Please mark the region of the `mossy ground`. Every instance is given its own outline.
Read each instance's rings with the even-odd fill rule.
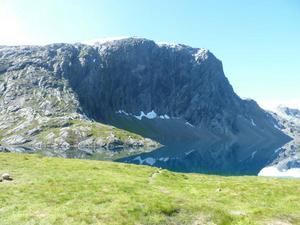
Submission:
[[[51,158],[35,155],[0,153],[0,172],[10,172],[15,180],[0,183],[0,224],[131,224],[280,224],[300,224],[300,180],[263,178],[259,177],[228,177],[175,173],[150,167],[108,162],[71,159]]]

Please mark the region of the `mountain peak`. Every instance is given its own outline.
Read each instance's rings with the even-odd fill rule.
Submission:
[[[119,40],[127,39],[132,38],[136,38],[138,37],[122,36],[118,36],[114,37],[106,37],[94,39],[91,40],[81,41],[82,44],[91,45],[103,44],[104,43],[111,42]]]
[[[163,41],[158,41],[145,38],[136,36],[118,36],[114,37],[106,37],[89,40],[79,42],[87,45],[95,45],[104,44],[112,42],[125,41],[131,40],[140,41],[146,41],[153,42],[160,47],[173,48],[185,48],[196,49],[200,52],[209,52],[208,49],[200,48],[194,48],[188,45],[180,43]]]
[[[284,105],[279,105],[276,110],[281,114],[285,114],[283,115],[295,118],[300,119],[300,110],[296,108],[290,108]]]

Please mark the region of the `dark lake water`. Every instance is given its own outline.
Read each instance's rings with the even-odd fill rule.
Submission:
[[[224,142],[209,144],[194,142],[192,143],[171,143],[167,145],[150,152],[144,153],[135,149],[121,149],[114,151],[108,151],[104,149],[70,149],[66,150],[58,149],[46,149],[35,151],[24,148],[2,148],[2,151],[10,151],[24,153],[37,153],[52,157],[76,158],[98,160],[110,160],[119,162],[148,165],[163,168],[173,171],[179,172],[200,173],[223,175],[257,175],[259,171],[274,159],[279,153],[281,149],[271,144],[260,144],[248,146],[242,146],[238,143]]]
[[[201,173],[223,175],[257,175],[259,171],[274,159],[278,154],[280,149],[268,148],[254,146],[250,146],[247,148],[243,148],[237,144],[223,143],[216,143],[209,145],[203,145],[200,143],[184,143],[165,146],[161,148],[148,153],[145,153],[116,160],[121,162],[150,165],[163,168],[178,172]]]

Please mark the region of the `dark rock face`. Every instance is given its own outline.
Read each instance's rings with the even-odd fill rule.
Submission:
[[[185,46],[178,45],[174,47],[166,46],[158,46],[152,41],[141,39],[128,39],[100,45],[96,47],[100,56],[95,60],[100,60],[98,66],[87,69],[89,71],[78,86],[74,80],[74,90],[78,93],[80,101],[90,116],[103,120],[109,120],[112,114],[121,109],[135,115],[139,115],[141,111],[145,112],[149,112],[153,110],[159,115],[168,115],[172,118],[182,118],[196,126],[210,127],[220,133],[225,133],[224,127],[231,126],[233,131],[235,118],[240,110],[241,101],[235,94],[223,73],[221,62],[214,57],[209,51],[201,49],[195,49]]]
[[[75,119],[81,119],[86,118],[113,125],[160,141],[165,140],[171,141],[176,138],[185,140],[189,138],[206,141],[210,139],[224,139],[237,140],[244,145],[254,142],[272,142],[272,146],[280,146],[290,139],[274,126],[276,120],[268,113],[263,110],[252,100],[242,100],[236,95],[224,74],[221,62],[211,53],[207,50],[181,45],[158,44],[150,40],[137,38],[129,38],[90,46],[82,44],[55,44],[46,46],[18,47],[0,47],[0,92],[3,103],[2,107],[9,105],[11,115],[24,108],[27,102],[39,99],[33,112],[46,117],[68,115]],[[151,119],[143,118],[138,119],[133,116],[140,116],[142,111],[146,114],[153,111],[155,115]],[[45,96],[52,96],[41,104]],[[27,104],[27,114],[32,114]],[[124,113],[115,113],[119,111]]]

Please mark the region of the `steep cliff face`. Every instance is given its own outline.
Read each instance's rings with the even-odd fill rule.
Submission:
[[[254,141],[263,143],[267,142],[272,146],[279,146],[290,139],[274,126],[275,120],[270,114],[261,109],[254,101],[240,99],[234,92],[223,72],[222,63],[211,53],[207,50],[181,45],[158,44],[150,40],[137,38],[129,38],[92,45],[76,44],[55,44],[46,46],[16,47],[0,47],[0,87],[2,118],[2,125],[11,132],[2,132],[2,142],[6,141],[14,131],[16,124],[21,125],[20,118],[25,109],[25,114],[34,118],[27,123],[29,127],[33,125],[36,118],[40,118],[38,124],[46,124],[42,121],[54,118],[68,117],[67,121],[88,121],[92,120],[116,126],[157,140],[164,143],[176,140],[181,141],[190,140],[213,141],[223,139],[238,141],[243,145]],[[55,127],[70,127],[63,122]],[[57,139],[61,136],[59,132]]]
[[[242,100],[236,95],[224,74],[221,62],[208,50],[181,45],[158,44],[150,40],[135,38],[130,38],[88,46],[80,46],[80,55],[84,57],[84,70],[75,76],[78,67],[63,75],[70,81],[74,91],[78,94],[80,102],[86,114],[93,118],[110,123],[115,125],[162,141],[179,137],[183,139],[196,139],[219,138],[238,139],[242,142],[260,141],[265,142],[280,142],[288,140],[274,125],[275,120],[252,100]],[[172,119],[172,126],[167,120]],[[85,57],[81,52],[86,52]]]
[[[102,120],[109,121],[114,113],[120,111],[133,115],[140,116],[142,112],[146,114],[153,111],[158,115],[166,115],[170,118],[180,118],[195,126],[208,127],[218,133],[224,133],[229,126],[234,130],[234,124],[236,115],[240,110],[241,101],[234,93],[222,70],[222,64],[209,51],[202,49],[195,49],[187,46],[179,45],[172,46],[166,45],[158,45],[153,41],[133,38],[106,43],[94,46],[99,54],[99,65],[87,70],[89,71],[78,86],[77,80],[72,82],[75,90],[78,94],[83,107],[90,116]],[[95,60],[90,58],[89,64]],[[72,73],[68,78],[72,80]]]

